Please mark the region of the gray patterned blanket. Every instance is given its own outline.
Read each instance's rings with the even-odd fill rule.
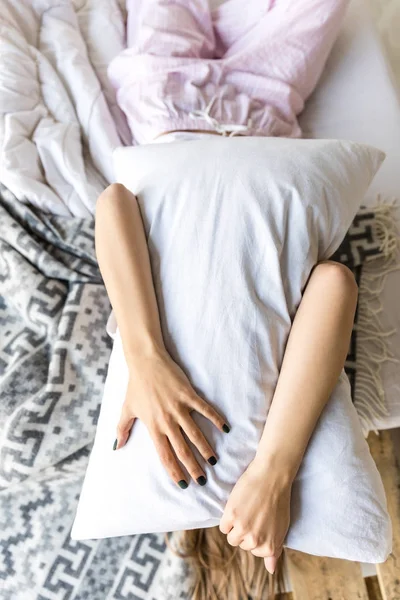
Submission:
[[[111,346],[105,327],[110,307],[95,257],[93,220],[59,217],[39,212],[36,208],[19,203],[10,192],[2,188],[0,202],[0,535],[0,599],[5,600],[80,600],[178,598],[167,591],[170,585],[165,579],[160,594],[157,573],[167,574],[169,563],[175,560],[166,552],[163,535],[144,535],[78,543],[70,539],[70,532],[84,475],[94,436]],[[165,569],[158,569],[163,561]]]
[[[93,220],[56,216],[42,213],[35,207],[18,202],[8,190],[0,188],[0,557],[0,600],[175,600],[188,597],[190,582],[189,567],[165,546],[163,534],[152,534],[79,542],[70,539],[70,532],[84,475],[94,436],[111,347],[105,328],[110,306],[95,257]],[[360,235],[360,223],[355,223],[335,257],[351,266],[359,278],[361,265],[367,256],[379,255],[379,241],[370,233],[375,214],[365,209],[358,214],[368,235]],[[354,338],[348,358],[348,372],[354,385],[356,343]]]

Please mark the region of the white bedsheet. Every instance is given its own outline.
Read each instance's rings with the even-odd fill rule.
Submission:
[[[123,48],[125,35],[123,15],[118,0],[7,0],[1,0],[0,24],[0,179],[21,201],[25,197],[38,206],[57,214],[87,216],[93,213],[97,196],[113,177],[111,154],[114,148],[129,139],[123,115],[116,104],[113,91],[106,77],[106,68],[111,59]]]

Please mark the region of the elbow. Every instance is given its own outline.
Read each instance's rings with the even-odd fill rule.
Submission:
[[[117,183],[112,183],[101,193],[97,200],[95,208],[95,217],[97,218],[107,205],[114,204],[120,199],[127,196],[125,195],[128,191],[123,184]]]
[[[358,296],[358,286],[353,273],[346,265],[333,261],[327,261],[319,262],[314,269],[314,275],[320,279],[321,283],[325,283],[327,287],[332,286],[337,290],[341,290],[346,296],[352,298],[356,303]]]
[[[120,221],[120,216],[126,205],[127,194],[131,194],[122,184],[114,183],[106,188],[100,195],[97,200],[95,207],[95,253],[99,262],[99,251],[104,243],[111,235],[115,224]]]
[[[135,195],[123,185],[119,183],[113,183],[106,188],[100,195],[97,200],[95,208],[95,235],[96,255],[97,253],[97,247],[102,245],[103,240],[109,240],[124,231],[129,225],[134,226],[136,216],[139,212],[139,207]]]

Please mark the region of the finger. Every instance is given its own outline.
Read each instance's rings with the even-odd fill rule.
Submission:
[[[178,459],[185,467],[193,479],[200,485],[205,485],[206,481],[206,477],[204,471],[197,461],[192,451],[185,440],[179,427],[176,425],[170,428],[167,432],[170,443]]]
[[[253,549],[257,548],[258,543],[257,542],[253,537],[248,535],[244,537],[243,541],[241,542],[240,546],[243,550],[250,551],[255,550]]]
[[[224,418],[207,402],[203,399],[196,395],[192,397],[192,398],[189,404],[190,407],[195,410],[201,414],[213,423],[217,428],[226,433],[229,433],[230,429]]]
[[[242,532],[234,527],[228,534],[227,537],[227,541],[230,545],[235,547],[240,545],[243,541],[244,536]]]
[[[255,556],[265,558],[274,556],[278,559],[282,552],[283,546],[274,548],[269,545],[265,544],[263,544],[251,550],[251,553]]]
[[[124,446],[129,438],[132,427],[136,418],[129,409],[125,403],[122,409],[120,418],[119,422],[117,426],[117,437],[114,443],[113,449],[116,450]]]
[[[216,453],[214,451],[199,428],[190,416],[187,418],[181,420],[180,425],[183,430],[189,439],[192,443],[199,451],[203,458],[207,461],[212,465],[215,465],[217,461]]]
[[[219,527],[220,531],[224,534],[227,534],[232,530],[233,526],[233,519],[224,513],[221,519]]]
[[[162,463],[172,480],[183,489],[189,486],[186,480],[186,476],[180,466],[175,456],[168,439],[164,434],[153,434],[152,437],[157,452]]]
[[[266,568],[268,572],[272,574],[275,572],[276,566],[278,559],[276,556],[272,556],[270,557],[265,557],[264,559],[264,563]]]

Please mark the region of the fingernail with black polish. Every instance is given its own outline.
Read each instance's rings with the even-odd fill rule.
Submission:
[[[178,484],[182,489],[186,489],[188,487],[188,483],[184,480],[180,480],[178,483]]]
[[[215,456],[211,456],[208,460],[208,461],[213,467],[217,462],[217,460]]]
[[[116,449],[118,443],[118,440],[116,439],[113,446],[113,450],[117,450]]]
[[[226,424],[224,424],[222,428],[222,429],[225,433],[229,433],[230,431],[230,427]]]
[[[197,481],[199,485],[204,486],[206,484],[206,480],[207,481],[205,476],[201,476],[197,478]]]

